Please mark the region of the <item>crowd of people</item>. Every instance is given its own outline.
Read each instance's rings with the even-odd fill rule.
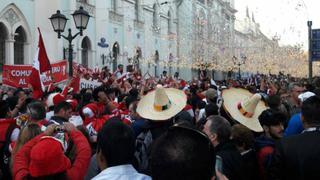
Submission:
[[[255,74],[246,79],[217,81],[203,73],[199,73],[199,77],[186,81],[180,78],[178,72],[171,76],[165,71],[158,77],[152,77],[149,73],[143,74],[130,65],[126,71],[119,65],[117,71],[111,72],[106,66],[100,70],[88,71],[80,67],[75,75],[63,89],[49,87],[40,95],[31,89],[1,88],[0,96],[0,179],[14,179],[18,180],[37,179],[90,179],[97,180],[108,179],[162,180],[179,179],[194,180],[229,179],[233,180],[280,179],[320,179],[320,169],[317,165],[320,161],[320,94],[320,78],[314,78],[312,82],[305,79],[297,79],[280,73],[276,75]],[[85,88],[78,90],[73,87],[74,79],[80,77],[89,80],[101,82],[101,86],[94,88]]]

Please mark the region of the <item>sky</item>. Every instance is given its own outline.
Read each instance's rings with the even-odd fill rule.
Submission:
[[[235,0],[235,7],[238,11],[236,14],[237,19],[242,19],[246,14],[246,7],[249,6],[249,10],[250,18],[254,12],[255,21],[259,23],[261,31],[270,38],[277,34],[280,38],[280,45],[293,45],[302,44],[305,51],[308,47],[308,30],[307,21],[309,20],[313,21],[312,29],[320,28],[320,0]]]

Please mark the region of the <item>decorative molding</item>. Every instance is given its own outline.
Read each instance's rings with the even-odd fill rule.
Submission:
[[[21,20],[20,19],[19,17],[13,9],[9,9],[9,11],[8,9],[4,15],[4,17],[10,24],[12,26]]]
[[[109,11],[109,19],[114,22],[121,23],[123,23],[124,17],[124,15],[118,14],[118,13],[113,11]]]
[[[132,4],[135,4],[135,1],[133,0],[123,0]]]
[[[87,3],[84,3],[79,0],[77,0],[76,6],[78,10],[79,9],[81,5],[85,11],[86,10],[89,14],[90,16],[95,17],[95,6],[92,5]]]
[[[134,29],[137,30],[143,30],[144,28],[144,22],[138,20],[134,20]]]

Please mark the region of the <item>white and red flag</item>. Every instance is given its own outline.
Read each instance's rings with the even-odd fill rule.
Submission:
[[[36,50],[35,56],[33,61],[31,78],[30,83],[32,85],[33,89],[33,98],[37,99],[41,97],[43,93],[44,89],[44,87],[43,83],[41,79],[41,74],[47,71],[51,71],[51,66],[50,61],[47,55],[45,47],[41,33],[40,29],[38,27],[39,35],[39,39],[38,46]]]

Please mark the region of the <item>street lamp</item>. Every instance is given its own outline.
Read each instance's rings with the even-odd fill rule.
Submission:
[[[72,35],[71,30],[71,28],[68,29],[68,36],[64,36],[64,35],[60,33],[63,33],[66,25],[67,20],[66,16],[60,13],[60,10],[57,10],[57,13],[52,15],[49,19],[50,19],[54,31],[58,33],[58,37],[60,40],[61,36],[69,42],[69,49],[68,47],[69,53],[68,59],[69,65],[69,76],[72,77],[73,75],[73,68],[72,64],[73,58],[73,53],[72,42],[78,35],[82,36],[83,34],[83,30],[85,30],[89,21],[90,16],[88,12],[83,9],[83,7],[81,7],[72,14],[76,28],[80,31],[74,35]]]
[[[234,65],[237,65],[238,67],[238,77],[240,81],[241,77],[241,65],[245,64],[245,62],[247,58],[246,56],[241,56],[241,58],[239,59],[235,56],[232,57],[232,58]]]

